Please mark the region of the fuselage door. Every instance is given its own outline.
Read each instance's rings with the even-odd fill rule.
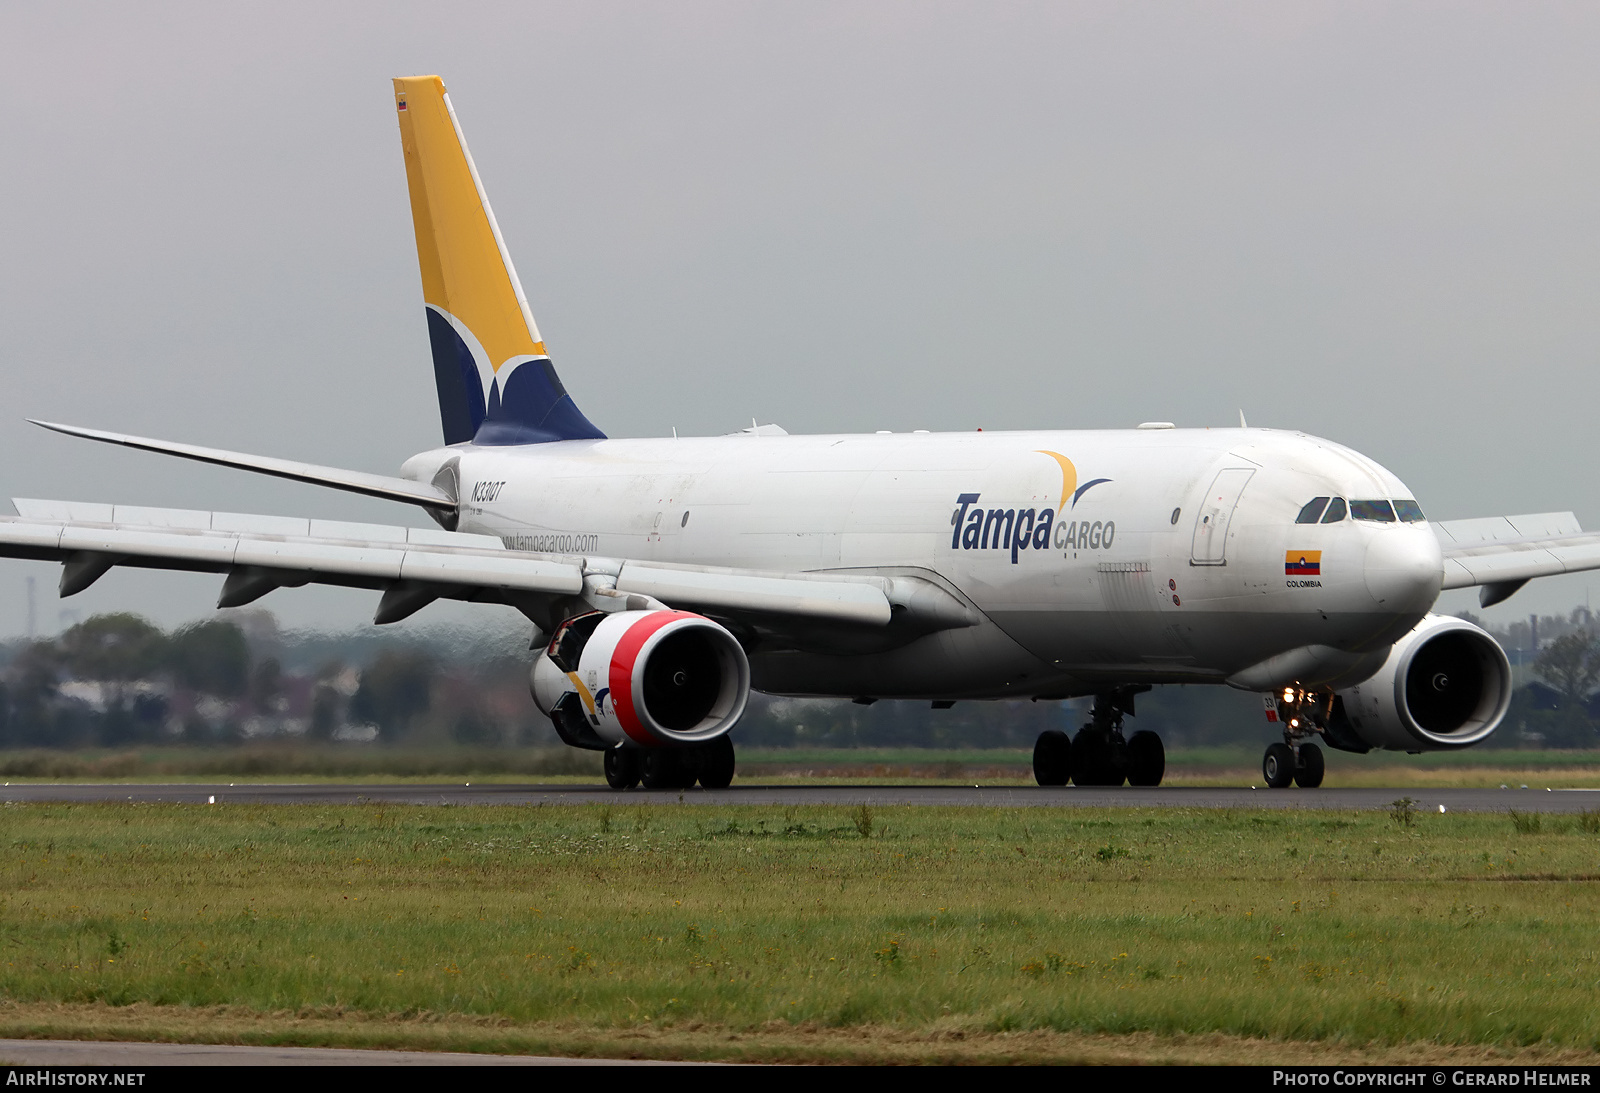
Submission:
[[[1191,565],[1224,565],[1228,528],[1233,514],[1244,488],[1255,471],[1251,468],[1226,468],[1219,472],[1206,495],[1197,516],[1192,542]]]

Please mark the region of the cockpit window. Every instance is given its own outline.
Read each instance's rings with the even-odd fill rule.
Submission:
[[[1353,519],[1380,522],[1394,522],[1396,518],[1394,510],[1389,501],[1385,500],[1354,500],[1349,503]]]
[[[1296,524],[1315,524],[1321,516],[1330,499],[1325,496],[1314,498],[1301,509],[1296,519]]]
[[[1426,518],[1416,500],[1395,500],[1393,504],[1400,520],[1404,522],[1424,522]]]
[[[1345,519],[1347,512],[1346,502],[1343,498],[1335,497],[1329,505],[1321,520],[1322,524],[1330,524],[1340,522]]]

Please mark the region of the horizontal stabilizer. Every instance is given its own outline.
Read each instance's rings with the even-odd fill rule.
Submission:
[[[424,586],[428,594],[407,599],[416,606],[440,597],[510,604],[520,609],[553,596],[571,596],[583,590],[583,569],[580,560],[510,551],[495,537],[414,528],[273,516],[21,499],[13,501],[21,516],[0,519],[0,555],[64,562],[61,595],[70,596],[87,588],[112,567],[125,566],[226,574],[218,606],[240,606],[276,589],[313,583],[382,590],[387,593]],[[405,617],[390,602],[382,622]]]
[[[452,512],[457,506],[457,499],[438,487],[401,478],[172,442],[30,419],[31,423],[64,434],[194,460],[421,506],[436,511]]]

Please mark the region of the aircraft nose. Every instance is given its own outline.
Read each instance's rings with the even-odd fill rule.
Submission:
[[[1408,526],[1375,529],[1369,540],[1364,565],[1364,579],[1370,595],[1380,608],[1391,613],[1424,613],[1431,608],[1441,589],[1443,577],[1441,546],[1431,528]]]

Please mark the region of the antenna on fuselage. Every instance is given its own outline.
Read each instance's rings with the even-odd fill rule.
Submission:
[[[1247,429],[1248,427],[1245,417],[1244,411],[1240,407],[1239,412],[1239,424],[1242,429]]]

